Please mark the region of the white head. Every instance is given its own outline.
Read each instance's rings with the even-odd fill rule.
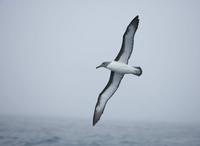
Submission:
[[[105,62],[104,62],[100,65],[95,68],[97,69],[101,67],[105,67],[105,68],[112,62],[107,62],[109,61]]]

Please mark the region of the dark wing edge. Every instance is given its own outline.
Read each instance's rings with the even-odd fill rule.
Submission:
[[[93,126],[95,126],[95,125],[98,121],[103,113],[103,112],[105,108],[105,105],[104,108],[99,112],[97,112],[97,106],[100,105],[101,96],[105,91],[111,84],[113,80],[114,74],[114,73],[115,72],[111,71],[109,80],[107,84],[100,94],[99,94],[97,102],[95,108],[93,118]]]
[[[127,33],[128,35],[129,29],[132,25],[134,27],[134,31],[132,35],[132,39],[131,37],[132,41],[131,48],[129,49],[131,49],[128,57],[126,61],[127,64],[128,62],[128,61],[131,55],[133,49],[134,37],[136,31],[138,27],[139,21],[139,16],[137,15],[130,23],[127,27],[125,32],[123,36],[122,45],[120,50],[117,56],[114,60],[117,61],[119,61],[121,57],[125,50],[125,42],[127,38],[126,37]]]
[[[93,126],[95,126],[95,125],[99,120],[104,111],[106,105],[108,100],[109,100],[118,88],[122,79],[124,75],[120,75],[119,77],[120,77],[118,80],[118,82],[116,86],[112,92],[111,92],[109,96],[106,100],[101,98],[103,97],[102,96],[106,91],[113,83],[114,81],[114,77],[116,73],[115,73],[112,71],[111,71],[109,80],[107,84],[100,94],[99,94],[97,102],[95,108],[93,118]],[[106,101],[101,101],[104,100]]]

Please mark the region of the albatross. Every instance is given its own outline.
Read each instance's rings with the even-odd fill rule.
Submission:
[[[138,27],[139,21],[139,16],[136,16],[130,23],[127,28],[123,36],[123,39],[121,48],[117,56],[114,60],[115,61],[108,61],[104,62],[100,65],[95,68],[98,68],[103,67],[110,70],[111,71],[109,80],[107,84],[101,93],[99,94],[97,102],[95,108],[93,118],[93,127],[100,119],[100,118],[104,111],[106,105],[108,101],[116,91],[118,88],[122,79],[125,74],[132,74],[138,76],[142,75],[142,71],[141,67],[137,66],[132,66],[128,65],[128,62],[131,55],[133,49],[134,39],[135,33]]]

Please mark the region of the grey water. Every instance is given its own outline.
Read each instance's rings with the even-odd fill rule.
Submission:
[[[115,146],[181,146],[200,146],[200,124],[184,124],[161,122],[149,122],[119,121],[115,120],[109,121],[104,121],[98,124],[94,128],[92,125],[91,120],[71,118],[29,117],[0,116],[0,146]]]

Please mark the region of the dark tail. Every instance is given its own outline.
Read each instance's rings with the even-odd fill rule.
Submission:
[[[141,67],[137,66],[135,67],[134,65],[135,70],[136,69],[134,74],[133,72],[134,75],[141,76],[142,72],[142,71]]]

